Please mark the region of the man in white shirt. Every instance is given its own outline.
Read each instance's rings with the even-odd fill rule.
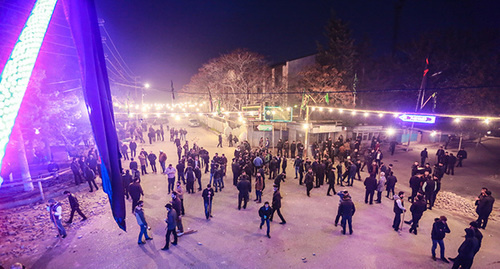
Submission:
[[[50,218],[58,230],[58,237],[65,238],[67,235],[65,230],[63,226],[62,225],[62,208],[61,204],[52,199],[49,200],[49,205],[47,205],[47,210],[48,210],[50,214]]]

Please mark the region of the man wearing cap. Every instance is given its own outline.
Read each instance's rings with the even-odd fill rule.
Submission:
[[[165,206],[167,210],[167,219],[166,217],[165,221],[167,224],[166,242],[164,247],[160,250],[169,250],[170,236],[173,232],[174,239],[174,242],[172,242],[172,245],[177,245],[178,236],[175,230],[177,225],[176,221],[177,217],[177,214],[170,203]]]
[[[61,204],[57,202],[53,199],[48,200],[47,210],[49,211],[51,220],[54,224],[58,231],[58,237],[64,238],[68,235],[67,234],[63,226],[61,221],[62,217],[62,208]]]

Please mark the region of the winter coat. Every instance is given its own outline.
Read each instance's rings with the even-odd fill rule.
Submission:
[[[420,216],[420,218],[423,214],[423,212],[427,210],[427,206],[426,201],[422,199],[423,200],[418,200],[413,203],[410,208],[412,215],[417,217]]]
[[[255,190],[260,191],[262,191],[264,187],[264,181],[262,176],[256,178],[255,186]]]
[[[136,207],[134,210],[134,212],[138,225],[143,225],[147,226],[148,225],[145,219],[144,211],[143,209],[139,209],[139,207]]]
[[[450,233],[450,230],[447,224],[442,222],[442,221],[439,220],[434,222],[433,227],[431,232],[431,236],[432,240],[441,240],[445,238],[446,233]]]
[[[387,180],[386,180],[385,176],[381,176],[379,180],[377,185],[377,189],[376,189],[378,192],[382,192],[383,191]]]
[[[279,190],[276,190],[273,194],[272,207],[273,209],[277,209],[281,208],[281,200],[282,198]]]
[[[249,192],[251,188],[250,183],[251,182],[246,179],[241,179],[237,184],[237,189],[238,189],[240,194],[244,195],[248,195]]]
[[[351,217],[354,215],[355,211],[355,206],[351,199],[345,199],[347,200],[343,200],[340,204],[339,209],[338,211],[341,216],[342,214],[342,217]]]
[[[476,213],[477,213],[480,215],[487,215],[491,213],[493,208],[493,206],[495,199],[490,195],[488,196],[483,197],[485,198],[480,199],[478,205],[476,209]]]
[[[387,180],[386,184],[388,190],[389,189],[393,187],[394,187],[397,182],[397,178],[396,177],[392,175],[393,176],[389,176],[388,175]]]
[[[259,209],[259,216],[264,219],[269,219],[272,214],[272,209],[271,207],[265,208],[267,207],[263,206]]]
[[[377,189],[377,181],[375,177],[370,176],[365,179],[364,184],[367,191],[373,191]]]
[[[176,211],[172,208],[173,209],[170,209],[165,220],[167,224],[167,229],[170,230],[175,230],[177,226],[177,219],[178,219]]]

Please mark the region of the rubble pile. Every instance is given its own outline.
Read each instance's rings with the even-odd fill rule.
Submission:
[[[46,246],[52,242],[43,242],[47,240],[53,240],[57,233],[56,229],[50,219],[49,213],[46,208],[47,204],[39,204],[29,205],[0,211],[0,259],[5,260],[26,255],[32,255],[40,251],[45,250]],[[68,200],[65,195],[55,199],[62,204],[63,210],[63,225],[67,231],[68,235],[73,234],[95,216],[103,214],[109,210],[108,199],[106,194],[102,192],[96,192],[92,193],[75,193],[80,204],[80,208],[87,217],[87,221],[82,222],[80,217],[76,212],[72,224],[65,223],[69,218],[71,210]]]
[[[467,199],[450,192],[440,191],[437,195],[435,202],[435,207],[438,208],[447,210],[451,212],[456,213],[475,219],[477,218],[475,200]],[[490,220],[494,220],[497,218],[493,211],[490,216]]]

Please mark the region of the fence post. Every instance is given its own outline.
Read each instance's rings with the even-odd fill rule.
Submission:
[[[42,185],[41,181],[38,181],[38,186],[39,188],[42,201],[46,200],[45,199]]]

